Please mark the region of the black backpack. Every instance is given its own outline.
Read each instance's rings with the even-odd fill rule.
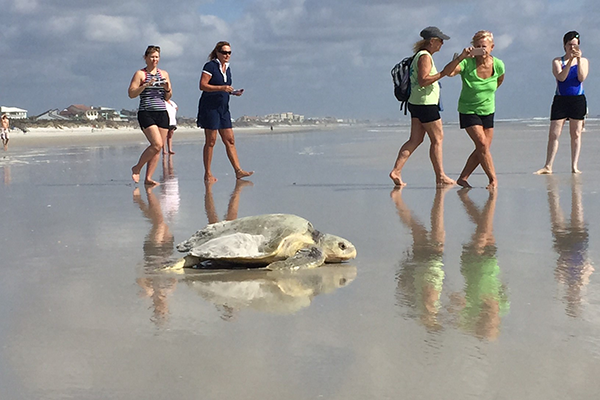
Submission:
[[[404,114],[407,114],[407,108],[406,104],[410,96],[411,89],[410,78],[410,68],[415,55],[406,57],[392,68],[391,73],[394,85],[394,94],[397,100],[401,102],[400,107],[401,111],[404,105]]]

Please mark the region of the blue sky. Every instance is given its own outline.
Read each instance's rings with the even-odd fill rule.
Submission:
[[[547,117],[555,85],[551,72],[551,59],[562,54],[562,35],[573,28],[582,34],[581,48],[591,64],[590,76],[584,84],[592,117],[600,115],[600,94],[596,62],[600,57],[600,8],[596,0],[554,1],[531,0],[481,1],[335,0],[259,0],[179,1],[172,4],[154,0],[85,2],[72,0],[0,0],[0,62],[4,78],[0,88],[0,105],[26,108],[31,115],[75,104],[135,109],[138,101],[127,98],[127,87],[135,70],[144,66],[142,54],[148,44],[159,44],[162,49],[161,67],[170,73],[174,87],[174,99],[180,106],[181,115],[194,117],[199,95],[198,80],[207,56],[217,41],[226,40],[232,43],[233,54],[231,66],[235,87],[246,89],[244,96],[230,101],[233,117],[291,111],[308,116],[334,116],[344,118],[401,119],[392,89],[390,70],[397,61],[411,53],[412,44],[419,39],[418,33],[424,26],[435,25],[452,37],[434,57],[437,67],[442,68],[452,55],[468,45],[471,37],[478,29],[488,29],[495,33],[496,47],[493,54],[506,63],[506,80],[497,94],[497,118]],[[443,79],[444,120],[456,120],[456,103],[460,89],[459,77]]]

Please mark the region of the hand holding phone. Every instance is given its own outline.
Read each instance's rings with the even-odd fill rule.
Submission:
[[[233,95],[240,96],[244,91],[244,89],[236,89],[238,90],[234,90],[230,93]]]
[[[474,57],[475,56],[481,56],[486,54],[486,52],[485,48],[478,47],[480,48],[474,48],[470,51],[470,55]]]

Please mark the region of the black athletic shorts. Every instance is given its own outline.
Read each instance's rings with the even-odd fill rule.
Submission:
[[[411,118],[417,118],[422,123],[426,123],[433,122],[437,120],[441,119],[438,105],[415,105],[408,102],[408,109],[411,114]]]
[[[160,128],[169,129],[169,118],[168,114],[166,110],[163,111],[138,111],[138,121],[140,126],[142,130],[154,125],[158,126]]]
[[[551,108],[551,120],[571,119],[576,120],[583,120],[587,112],[587,103],[585,95],[565,96],[555,95],[553,101]]]
[[[465,129],[469,127],[477,125],[481,125],[485,129],[494,128],[494,113],[488,115],[468,114],[459,113],[459,120],[461,129]]]

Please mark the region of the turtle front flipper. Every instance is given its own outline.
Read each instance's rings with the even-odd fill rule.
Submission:
[[[197,257],[190,255],[184,257],[171,264],[167,265],[163,268],[164,270],[173,271],[177,272],[183,270],[184,268],[188,268],[193,267],[199,263],[200,259]]]
[[[322,249],[316,246],[310,246],[297,251],[295,255],[287,259],[271,263],[265,268],[272,270],[290,269],[293,270],[301,268],[314,268],[323,265],[326,257]]]

